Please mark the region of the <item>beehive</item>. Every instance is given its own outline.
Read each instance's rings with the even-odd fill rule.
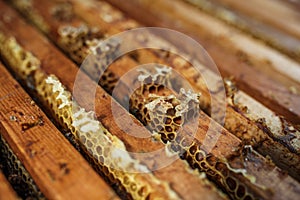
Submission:
[[[133,0],[129,3],[117,0],[100,1],[96,0],[83,1],[79,0],[61,1],[14,0],[0,3],[0,49],[1,61],[0,116],[1,150],[0,199],[7,199],[132,199],[298,199],[300,195],[300,129],[300,73],[299,54],[300,36],[299,23],[296,19],[300,17],[297,2],[254,0],[251,5],[229,0],[198,1],[188,0],[167,0],[163,1]],[[127,41],[114,38],[115,34],[144,26],[156,26],[170,28],[180,31],[192,37],[206,49],[216,64],[223,81],[217,83],[218,75],[204,66],[202,75],[184,58],[195,55],[180,55],[173,53],[182,47],[190,48],[175,37],[162,37],[152,34],[149,42],[145,34]],[[126,44],[143,46],[151,45],[166,46],[168,50],[146,48],[120,54],[126,48]],[[224,106],[224,121],[214,118],[217,113],[212,97],[224,94],[223,102],[217,98],[216,103]],[[273,18],[254,8],[258,6],[266,7],[281,19]],[[220,84],[220,89],[212,90],[206,80]],[[290,23],[282,23],[283,18]],[[136,66],[148,66],[141,69]]]

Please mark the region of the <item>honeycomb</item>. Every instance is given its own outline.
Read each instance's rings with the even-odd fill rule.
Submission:
[[[8,176],[9,181],[11,182],[15,190],[17,191],[18,195],[24,199],[28,198],[33,199],[45,199],[44,195],[40,191],[28,172],[17,157],[13,152],[6,141],[4,139],[2,135],[0,133],[0,152],[1,152],[0,156],[1,160],[5,160],[4,165],[4,170]]]
[[[14,69],[12,69],[20,72],[18,74],[22,80],[27,80],[27,78],[31,76],[33,71],[37,70],[40,65],[40,61],[33,56],[30,52],[24,51],[24,49],[19,45],[15,39],[16,38],[10,38],[6,39],[4,35],[0,33],[0,43],[1,43],[0,47],[1,53],[4,58],[9,58],[11,57],[16,59],[12,59],[9,61],[11,65]],[[22,69],[22,71],[19,71],[18,68]]]
[[[197,169],[201,172],[205,172],[208,178],[212,180],[228,194],[231,198],[248,200],[256,198],[255,196],[246,185],[242,183],[236,178],[241,174],[246,177],[244,169],[232,169],[226,159],[222,160],[208,153],[201,147],[201,143],[190,135],[184,132],[186,123],[187,125],[192,120],[199,120],[196,113],[199,106],[199,95],[185,90],[181,87],[178,97],[172,94],[170,83],[171,70],[167,68],[157,68],[154,70],[143,70],[138,78],[141,86],[131,94],[129,104],[130,110],[153,134],[156,139],[158,134],[160,139],[164,143],[170,146],[171,152],[179,154],[181,158],[187,161],[193,169]]]
[[[61,126],[69,130],[84,153],[91,162],[94,167],[117,191],[123,197],[127,199],[180,199],[177,195],[171,188],[168,183],[157,179],[146,167],[130,156],[121,140],[111,134],[100,122],[95,119],[93,112],[87,112],[75,102],[72,99],[71,93],[67,91],[60,81],[53,75],[47,75],[40,69],[38,65],[27,66],[22,63],[28,60],[33,61],[38,60],[31,54],[30,54],[17,44],[16,40],[9,38],[6,39],[2,34],[0,51],[7,62],[12,66],[14,66],[13,71],[23,79],[27,81],[29,75],[32,84],[40,100],[46,104]],[[19,56],[24,54],[32,56],[29,58]],[[18,51],[13,50],[17,47]]]
[[[81,64],[86,57],[87,57],[90,46],[96,45],[97,42],[99,42],[99,39],[103,38],[103,34],[96,28],[89,28],[85,25],[81,25],[78,27],[71,26],[69,25],[65,25],[67,26],[63,26],[58,29],[58,36],[59,34],[58,42],[61,48],[68,53],[71,58],[76,62],[80,64]]]
[[[59,46],[78,64],[81,64],[82,68],[92,79],[98,81],[100,77],[99,84],[108,92],[112,91],[118,79],[116,75],[113,72],[106,70],[106,66],[115,59],[120,45],[120,42],[116,40],[110,39],[107,41],[104,40],[104,36],[99,29],[87,27],[86,25],[81,25],[78,27],[67,25],[68,26],[63,26],[58,29],[58,33],[59,37],[58,42]]]
[[[71,94],[65,90],[65,89],[56,77],[52,75],[47,77],[44,83],[39,87],[37,89],[42,96],[46,97],[48,103],[52,105],[52,109],[59,111],[56,112],[58,119],[68,127],[80,144],[83,150],[89,155],[89,159],[95,164],[97,171],[106,177],[111,184],[121,187],[134,199],[139,199],[159,197],[163,198],[165,194],[160,194],[153,190],[151,184],[157,184],[166,190],[170,195],[172,193],[167,183],[162,183],[153,176],[146,167],[140,164],[135,160],[130,157],[122,141],[121,141],[106,130],[100,122],[95,119],[93,112],[87,112],[75,103],[71,102]],[[149,175],[144,175],[136,173],[141,171]],[[52,91],[46,89],[42,90],[45,86],[52,89]],[[45,94],[49,91],[53,93],[54,95]],[[177,195],[173,194],[173,195],[167,197],[170,198]]]

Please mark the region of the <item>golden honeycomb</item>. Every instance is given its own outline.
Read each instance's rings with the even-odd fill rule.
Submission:
[[[178,96],[176,97],[169,88],[171,88],[170,83],[171,83],[170,76],[172,71],[167,68],[160,68],[158,67],[154,70],[147,70],[141,71],[139,78],[141,86],[133,92],[130,97],[130,111],[151,131],[154,135],[158,134],[162,142],[170,145],[173,152],[179,154],[181,158],[187,161],[193,169],[197,169],[201,172],[205,172],[208,178],[212,179],[215,183],[228,193],[233,199],[242,199],[247,200],[254,199],[254,197],[246,186],[235,178],[232,174],[240,174],[239,170],[232,169],[225,160],[221,160],[210,154],[206,153],[201,144],[198,140],[192,138],[183,131],[185,124],[189,123],[192,120],[197,120],[197,113],[199,106],[199,99],[200,95],[184,90],[182,87]]]
[[[38,60],[32,55],[19,46],[15,39],[2,36],[0,38],[3,43],[1,52],[7,52],[4,56],[7,62],[15,66],[14,70],[18,76],[22,77],[23,81],[27,82],[28,76],[32,79],[30,83],[34,88],[41,102],[46,104],[59,124],[70,131],[73,135],[74,141],[78,143],[84,154],[93,163],[94,167],[100,174],[104,176],[109,183],[122,195],[129,199],[145,199],[149,198],[166,199],[178,199],[177,195],[170,187],[168,183],[157,179],[146,167],[131,157],[122,141],[108,131],[100,122],[95,119],[93,112],[88,112],[71,99],[71,94],[54,75],[47,75],[40,69]],[[33,65],[29,67],[23,64],[29,60],[35,61]],[[29,58],[20,56],[22,54],[29,55]],[[17,51],[11,51],[11,49],[17,49]],[[160,190],[156,190],[153,188],[160,188]]]
[[[112,91],[113,88],[118,79],[112,71],[106,70],[110,62],[112,62],[115,58],[120,45],[119,41],[112,40],[108,41],[105,41],[104,34],[99,30],[97,28],[89,27],[85,25],[80,25],[79,27],[69,26],[63,26],[58,29],[58,33],[59,37],[58,42],[59,45],[76,63],[81,65],[83,70],[94,80],[100,79],[99,83],[107,92]]]

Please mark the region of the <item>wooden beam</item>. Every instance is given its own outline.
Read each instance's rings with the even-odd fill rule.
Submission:
[[[300,138],[300,134],[291,124],[287,123],[274,112],[265,107],[241,91],[236,91],[233,102],[228,96],[228,104],[226,111],[225,127],[242,140],[246,144],[252,144],[263,156],[270,156],[276,165],[289,172],[290,175],[299,180],[300,160],[299,156],[300,148],[299,142]],[[201,107],[209,113],[211,108],[210,94],[204,81],[198,76],[196,71],[191,68],[185,61],[178,57],[170,54],[167,58],[149,50],[145,50],[136,52],[137,58],[137,62],[128,56],[123,57],[120,61],[112,64],[109,68],[117,77],[121,77],[135,66],[153,61],[170,66],[182,74],[193,85],[195,90],[201,92],[202,95],[200,101]],[[125,27],[137,26],[137,23],[127,18],[117,10],[104,3],[100,4],[96,3],[92,4],[87,1],[77,3],[74,1],[74,12],[86,20],[87,23],[93,27],[97,27],[103,30],[109,34],[113,34],[121,31]],[[59,23],[45,12],[40,13],[53,31],[57,26],[51,25]],[[106,22],[104,16],[118,16],[116,22]],[[151,39],[161,44],[166,43],[164,46],[175,48],[170,44],[157,38]],[[292,131],[288,131],[288,135],[292,135],[293,140],[286,140],[285,135],[290,126]],[[48,36],[58,43],[59,38],[49,32]],[[127,94],[119,93],[117,98],[119,102],[123,102],[122,98]],[[212,74],[206,81],[210,80],[214,80],[217,78]],[[95,17],[100,9],[102,16]],[[119,24],[121,20],[123,26],[120,29]],[[270,144],[276,148],[267,148]],[[265,123],[258,122],[264,118]],[[60,26],[64,26],[63,21]],[[248,108],[246,110],[241,108]]]
[[[60,199],[71,198],[75,199],[90,198],[103,198],[108,199],[113,198],[117,198],[113,191],[109,187],[92,169],[88,164],[81,156],[69,143],[56,128],[30,97],[14,79],[2,65],[0,65],[0,80],[1,84],[0,93],[1,98],[0,105],[0,127],[1,133],[12,149],[18,156],[45,196],[50,199]]]
[[[229,157],[233,153],[228,149],[237,148],[240,143],[240,141],[225,130],[220,127],[218,127],[222,129],[222,139],[224,136],[224,139],[219,140],[218,147],[220,148],[215,148],[212,152],[215,156],[220,157]],[[118,128],[113,125],[112,119],[111,114],[107,110],[109,103],[104,102],[110,101],[109,97],[105,95],[104,96],[96,95],[96,113],[106,112],[101,117],[101,121],[104,125],[108,124],[109,130],[114,133],[118,133],[112,130]],[[263,174],[267,173],[271,169],[276,171],[271,176],[275,179],[280,179],[279,174],[280,170],[269,163],[262,157],[254,153],[255,155],[256,161],[260,160],[263,164],[264,170],[260,171],[260,172],[254,168],[248,169],[246,170],[251,172],[251,175],[255,176],[260,181],[256,184],[263,185],[268,185],[270,182],[268,178],[264,180],[259,178],[264,176]],[[53,67],[59,65],[53,63],[55,61],[52,61],[52,66],[44,67],[47,72],[56,74],[68,88],[72,88],[73,84],[72,79],[74,80],[74,75],[72,76],[74,69],[65,67],[71,65],[64,65],[63,69],[58,70]],[[33,52],[38,55],[44,55],[45,57],[45,52],[38,51],[40,45],[46,45],[36,41],[39,36],[34,36],[35,40],[26,37],[28,41],[32,44],[24,47],[31,50]],[[198,133],[197,138],[201,142],[205,136],[206,128],[211,121],[208,117],[203,114],[201,120],[202,127]],[[253,189],[257,187],[257,185],[252,185],[248,182],[243,177],[239,177],[238,173],[236,175],[239,179],[244,180],[246,185]],[[89,101],[83,99],[79,99],[81,103],[87,106],[92,106],[87,103]],[[291,178],[287,177],[285,181],[293,181]],[[25,37],[24,35],[22,40],[19,34],[18,37],[21,42]],[[237,164],[237,160],[235,160],[230,164]],[[276,198],[280,198],[279,195],[274,194]],[[211,122],[216,126],[219,126],[215,122]],[[294,196],[292,191],[288,194]],[[248,165],[253,167],[255,163]],[[59,57],[55,54],[56,60]],[[99,89],[97,93],[101,94]],[[31,37],[35,34],[31,33]],[[124,141],[126,137],[123,136]],[[276,190],[272,191],[276,193]],[[68,74],[68,77],[65,75]],[[268,193],[267,191],[264,192]]]
[[[298,1],[291,0],[285,1],[286,0],[281,0],[279,1],[286,3],[284,4],[289,4],[289,6],[292,10],[293,9],[297,11],[298,10],[299,12],[300,8],[300,2]]]
[[[300,39],[300,25],[299,21],[300,15],[298,11],[287,6],[287,2],[275,1],[261,0],[263,1],[257,0],[252,0],[248,2],[239,2],[232,0],[213,0],[219,2],[233,9],[238,10],[258,20],[262,21],[267,24],[270,24],[277,28],[282,30]]]
[[[10,16],[16,24],[16,26],[12,26],[12,21],[5,24],[5,29],[0,28],[1,32],[5,32],[5,34],[13,36],[21,43],[24,48],[30,51],[43,63],[41,67],[47,74],[55,74],[69,90],[73,89],[74,83],[78,70],[78,68],[34,29],[27,24],[24,23],[18,15],[6,6],[2,5],[7,10],[3,12],[6,16]],[[185,163],[179,160],[175,160],[172,164],[173,165],[153,172],[160,182],[161,181],[171,185],[171,189],[183,198],[199,198],[199,191],[201,191],[201,198],[216,199],[222,199],[226,198],[210,183],[204,179],[196,172],[194,172],[187,168]],[[97,85],[96,102],[96,109],[95,111],[98,118],[108,130],[108,131],[122,139],[129,151],[138,152],[149,152],[163,147],[160,143],[154,142],[151,138],[139,139],[132,137],[122,130],[115,121],[109,108],[112,102],[114,102],[106,92]],[[140,124],[122,108],[117,103],[118,115],[121,116],[125,124],[129,124],[131,118],[135,124]],[[87,90],[82,91],[82,98],[77,99],[79,104],[88,110],[93,109],[86,94]],[[86,75],[83,83],[89,88],[94,85]],[[153,165],[158,165],[157,161],[152,158],[149,163],[145,163],[149,168]],[[151,133],[141,128],[135,131],[145,135],[150,134]],[[170,176],[177,167],[176,176]],[[146,177],[151,174],[142,174],[141,177]],[[154,186],[153,192],[160,191]],[[27,31],[31,32],[29,35]],[[43,49],[40,48],[42,44]],[[26,27],[26,33],[24,31]],[[140,184],[138,181],[136,184]]]
[[[292,69],[299,70],[298,64],[277,53],[272,52],[266,53],[266,47],[259,43],[254,42],[248,38],[231,28],[229,28],[219,21],[201,12],[197,9],[180,1],[154,1],[132,1],[130,5],[119,1],[109,0],[121,8],[129,15],[139,20],[149,26],[161,26],[178,30],[188,34],[200,42],[212,57],[218,66],[221,73],[224,77],[229,76],[234,76],[240,89],[244,91],[277,113],[284,116],[290,121],[299,124],[300,118],[299,94],[290,92],[290,87],[299,88],[299,84],[286,76],[278,73],[277,63],[286,63],[282,66],[289,66],[291,62],[296,66]],[[259,58],[253,55],[260,51]],[[267,69],[266,73],[261,73],[263,69]],[[257,44],[260,48],[254,48]],[[288,73],[292,76],[292,70]],[[148,15],[143,15],[146,11]],[[285,71],[282,67],[281,72]],[[250,55],[249,51],[254,53]],[[275,71],[269,69],[276,69]]]
[[[300,60],[300,53],[299,48],[300,42],[298,38],[293,36],[286,32],[260,20],[255,19],[255,17],[245,14],[241,10],[230,8],[220,1],[216,1],[194,0],[185,0],[188,2],[196,6],[200,9],[209,14],[216,17],[229,24],[242,30],[247,34],[251,34],[253,37],[258,38],[263,41],[268,45],[286,54],[291,58],[299,62]],[[251,4],[250,6],[255,6],[255,4]]]
[[[0,170],[0,199],[15,200],[19,199],[18,198],[15,192],[9,183],[6,179],[2,172]]]

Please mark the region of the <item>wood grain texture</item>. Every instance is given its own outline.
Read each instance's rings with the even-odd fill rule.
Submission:
[[[5,177],[1,171],[0,172],[0,199],[11,200],[17,200],[18,198],[15,192]]]
[[[0,79],[1,84],[0,93],[1,98],[0,105],[0,127],[1,133],[33,178],[46,197],[50,199],[79,199],[86,198],[90,199],[101,198],[107,199],[118,198],[106,183],[98,176],[81,156],[69,143],[34,102],[30,97],[1,64],[0,69],[1,74]],[[26,129],[26,124],[33,124],[38,121],[40,123]]]
[[[275,27],[271,24],[269,24],[250,15],[245,14],[242,10],[236,9],[222,3],[222,1],[216,1],[194,0],[184,0],[195,6],[207,13],[215,17],[224,21],[229,24],[242,30],[247,34],[249,34],[263,41],[268,45],[282,52],[287,55],[291,58],[295,60],[300,61],[300,53],[299,48],[300,40],[296,37],[277,27]],[[248,6],[256,6],[256,4],[254,3]],[[277,15],[274,12],[273,15]]]
[[[4,13],[11,17],[16,26],[12,26],[12,22],[5,25],[5,30],[0,27],[0,31],[15,37],[22,45],[26,49],[32,52],[43,63],[42,67],[45,72],[49,74],[55,74],[67,88],[71,91],[73,90],[74,83],[78,70],[78,68],[58,50],[52,45],[38,32],[32,27],[27,24],[11,10],[7,8]],[[146,129],[142,128],[140,123],[130,115],[107,94],[101,87],[97,86],[96,95],[96,102],[95,109],[96,115],[100,122],[113,134],[117,136],[124,141],[126,146],[129,151],[138,152],[150,152],[164,147],[159,143],[154,141],[150,138],[136,138],[127,134],[126,131],[122,130],[115,121],[110,109],[112,101],[115,104],[118,116],[122,119],[122,122],[128,125],[131,123],[137,124],[140,128],[133,130],[142,135],[148,135],[150,134]],[[193,199],[201,198],[214,199],[225,199],[213,185],[200,177],[198,173],[194,172],[187,168],[185,163],[180,160],[176,160],[171,164],[173,165],[153,172],[155,176],[162,180],[164,180],[171,184],[173,190],[177,192],[182,198]],[[89,93],[89,89],[96,85],[85,75],[81,82],[85,89],[82,90],[80,94],[82,98],[76,99],[80,105],[88,110],[92,110],[91,100],[87,94]],[[158,164],[158,161],[151,158],[147,164],[149,166]],[[176,176],[170,176],[176,168],[180,169],[176,171]]]
[[[299,180],[300,159],[298,154],[299,150],[299,145],[297,141],[299,140],[299,132],[294,134],[293,142],[280,140],[279,135],[284,138],[285,132],[287,130],[276,114],[253,99],[241,91],[237,91],[235,95],[239,98],[235,98],[239,105],[228,104],[226,111],[225,127],[247,144],[250,144],[257,148],[262,155],[271,157],[278,166],[287,171],[294,177]],[[156,54],[149,50],[143,50],[136,53],[137,57],[137,61],[133,60],[130,56],[125,56],[120,60],[112,64],[109,68],[116,76],[121,77],[138,65],[151,62],[155,62],[171,66],[187,79],[197,92],[201,92],[202,95],[200,99],[201,108],[210,113],[211,107],[211,97],[205,82],[216,78],[213,74],[205,80],[197,76],[197,72],[185,62],[181,62],[178,56],[171,55],[167,58]],[[138,26],[137,22],[131,20],[124,16],[120,17],[120,12],[104,3],[92,4],[87,1],[83,2],[74,1],[74,11],[77,15],[82,17],[90,26],[99,27],[110,34],[122,31],[126,27]],[[95,17],[100,10],[103,15],[119,16],[115,22],[106,22],[102,15]],[[124,103],[123,100],[126,89],[124,89],[124,93],[118,93],[116,97],[120,103]],[[263,118],[267,120],[267,125],[258,123],[256,121]],[[252,108],[247,111],[248,115],[239,108]],[[52,18],[45,17],[50,24],[54,23]],[[277,148],[266,148],[270,143]],[[110,10],[109,14],[103,14],[106,10]],[[251,99],[251,101],[247,100],[243,101],[237,99]],[[122,21],[122,27],[117,25]],[[164,46],[171,46],[170,43]],[[55,28],[55,26],[50,25],[50,27]],[[48,36],[54,38],[51,34]],[[157,40],[156,37],[151,40]],[[47,14],[43,13],[44,17]],[[295,142],[295,145],[290,145]],[[54,40],[57,42],[57,38]]]
[[[288,6],[286,0],[285,2],[279,1],[257,0],[252,0],[247,3],[243,1],[225,0],[214,0],[214,1],[222,3],[227,6],[244,13],[265,23],[270,24],[290,34],[295,36],[300,40],[300,21],[299,23],[300,15],[298,11]]]
[[[146,25],[151,26],[158,26],[176,29],[190,35],[203,45],[216,63],[221,73],[224,77],[229,76],[234,76],[240,89],[244,91],[277,113],[286,117],[291,121],[295,123],[299,123],[300,117],[299,95],[290,92],[289,87],[293,86],[298,88],[299,84],[276,72],[272,71],[272,74],[261,73],[271,65],[282,62],[275,57],[273,61],[269,59],[258,59],[254,56],[246,53],[249,56],[244,56],[246,51],[242,50],[236,51],[243,45],[247,48],[254,50],[252,46],[257,43],[247,42],[244,38],[240,38],[239,34],[225,26],[219,21],[203,13],[200,13],[198,9],[179,1],[150,1],[132,1],[130,5],[116,0],[109,0],[124,11],[129,15],[139,20]],[[286,68],[283,69],[289,70],[285,63]],[[255,50],[261,51],[261,48]],[[147,16],[143,14],[147,12]],[[297,66],[294,70],[298,70]],[[236,49],[235,45],[239,46]]]
[[[289,0],[285,1],[287,0],[278,0],[280,1],[286,3],[284,4],[289,4],[289,6],[290,8],[295,10],[298,11],[300,10],[300,2],[299,1]]]
[[[112,120],[111,115],[108,110],[110,98],[109,96],[101,94],[101,90],[97,88],[96,105],[96,112],[98,116],[101,112],[101,122],[107,126],[109,130],[113,133],[117,133],[117,131],[112,131],[118,129]],[[76,72],[76,69],[69,67],[65,67],[70,65],[63,65],[60,70],[53,66],[57,66],[64,61],[58,59],[59,56],[56,54],[52,56],[54,56],[57,60],[51,60],[52,66],[48,66],[44,65],[44,70],[49,73],[53,73],[57,75],[61,80],[68,88],[72,88],[73,84],[72,79],[74,80]],[[232,151],[229,150],[240,145],[240,141],[225,130],[222,130],[222,138],[225,138],[219,140],[218,146],[213,151],[214,154],[220,157],[224,156],[226,157],[231,155]],[[256,155],[254,160],[263,163],[261,167],[265,170],[256,170],[255,168],[247,169],[256,177],[262,177],[266,175],[266,173],[274,179],[281,180],[280,176],[280,170],[260,156]],[[24,40],[23,38],[27,38],[31,45],[24,44],[25,48],[29,49],[42,59],[44,57],[46,57],[46,53],[42,53],[41,50],[37,51],[41,46],[46,44],[40,44],[35,40],[40,37],[31,32],[30,37],[15,34],[18,31],[14,30],[12,31],[20,41]],[[206,116],[202,114],[201,123],[201,127],[198,133],[197,137],[200,141],[204,139],[208,127],[211,120]],[[82,91],[82,99],[79,99],[80,103],[86,107],[90,106],[84,98],[84,91]],[[257,184],[266,185],[264,184],[270,185],[270,179],[257,179],[261,182]],[[291,195],[290,198],[293,198],[294,194],[289,187],[289,193],[284,195]],[[287,176],[284,181],[290,182],[294,182],[291,178]],[[276,195],[276,198],[280,198],[281,192]],[[268,173],[270,169],[274,170],[274,173]],[[254,166],[254,162],[253,164],[248,163],[247,167],[248,166]],[[297,185],[293,190],[297,193]],[[29,38],[34,36],[35,41]],[[123,113],[121,108],[119,113]],[[127,138],[123,136],[123,141]],[[50,53],[54,54],[54,50]],[[125,115],[120,114],[121,117]],[[271,185],[275,187],[277,185]],[[89,88],[88,86],[85,88]],[[92,109],[91,107],[88,109]],[[58,62],[55,64],[53,63]]]

